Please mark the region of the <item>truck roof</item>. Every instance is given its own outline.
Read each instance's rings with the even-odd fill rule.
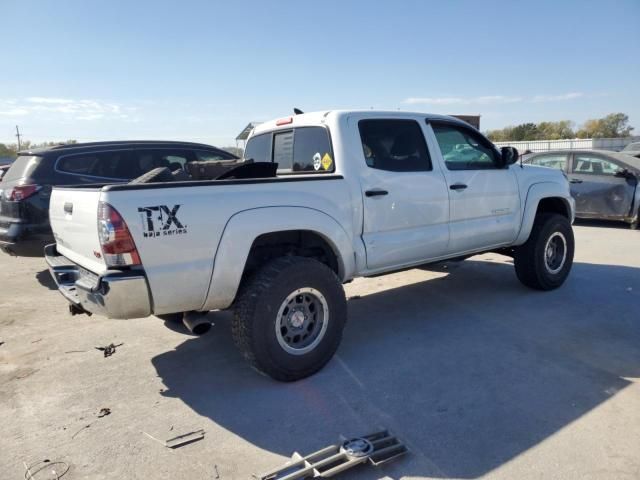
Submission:
[[[451,116],[419,112],[372,110],[363,110],[333,110],[312,112],[295,115],[284,116],[278,119],[271,120],[257,125],[254,129],[252,135],[277,129],[285,129],[297,126],[311,126],[323,123],[326,118],[330,116],[340,117],[355,114],[367,117],[376,118],[384,117],[389,118],[410,118],[434,120],[444,120],[469,126],[469,124],[457,118]]]

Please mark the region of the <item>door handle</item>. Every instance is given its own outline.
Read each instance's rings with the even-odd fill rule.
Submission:
[[[64,206],[63,208],[65,213],[70,214],[72,214],[73,210],[73,203],[69,202],[65,202]]]
[[[459,184],[454,184],[449,187],[452,190],[463,190],[467,188],[467,185],[458,183]]]
[[[576,184],[583,183],[583,181],[578,179],[572,179],[571,178],[570,183]]]
[[[389,192],[385,190],[381,190],[375,189],[377,190],[369,190],[365,191],[365,195],[368,197],[381,196],[387,195],[388,193]]]

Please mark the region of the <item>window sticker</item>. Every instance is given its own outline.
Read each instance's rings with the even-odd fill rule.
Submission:
[[[329,170],[331,167],[333,163],[333,161],[329,153],[325,153],[325,154],[322,158],[322,166],[325,171]]]
[[[315,171],[321,170],[320,169],[322,165],[322,160],[321,156],[319,152],[316,152],[313,156],[313,166]]]

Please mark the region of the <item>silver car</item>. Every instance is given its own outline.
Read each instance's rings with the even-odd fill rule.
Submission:
[[[553,150],[529,155],[522,161],[525,163],[563,170],[569,179],[571,192],[576,204],[576,217],[583,218],[618,220],[629,223],[633,229],[638,228],[640,193],[638,186],[640,175],[640,159],[623,153],[599,150]]]

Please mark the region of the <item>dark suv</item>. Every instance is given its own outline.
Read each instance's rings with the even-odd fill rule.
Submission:
[[[115,183],[126,182],[158,167],[167,167],[172,171],[181,169],[188,170],[188,162],[220,162],[234,164],[238,159],[232,154],[208,145],[184,142],[138,141],[120,141],[62,145],[21,152],[0,182],[0,249],[11,254],[27,256],[42,255],[43,245],[54,242],[49,223],[48,212],[51,189],[53,185],[73,185],[110,182]]]

